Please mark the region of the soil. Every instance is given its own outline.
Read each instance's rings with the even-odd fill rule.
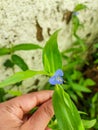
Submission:
[[[85,78],[89,78],[93,80],[93,82],[94,80],[96,84],[95,85],[91,87],[93,93],[94,93],[98,92],[98,64],[94,64],[95,57],[94,59],[93,55],[91,55],[88,57],[89,61],[89,65],[84,65],[83,70],[82,70]]]
[[[88,67],[84,72],[84,76],[87,78],[91,78],[94,82],[95,80],[96,85],[95,83],[95,86],[91,87],[93,91],[94,92],[98,92],[98,66],[96,65],[91,66],[93,67],[88,66]]]

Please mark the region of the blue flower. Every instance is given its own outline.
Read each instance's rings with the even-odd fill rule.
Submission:
[[[75,16],[79,15],[79,12],[73,12],[73,14],[71,15]]]
[[[63,77],[64,74],[62,70],[60,69],[58,69],[53,76],[49,79],[49,83],[52,85],[61,84],[63,84],[63,80],[64,81],[62,77]]]

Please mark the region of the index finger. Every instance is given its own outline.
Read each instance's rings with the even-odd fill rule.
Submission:
[[[4,103],[6,107],[7,106],[10,106],[16,109],[17,109],[17,116],[21,118],[24,116],[22,115],[28,112],[33,108],[36,106],[45,102],[51,98],[53,94],[53,91],[47,90],[43,91],[35,92],[32,93],[23,95],[12,99]],[[16,114],[16,111],[15,112]]]

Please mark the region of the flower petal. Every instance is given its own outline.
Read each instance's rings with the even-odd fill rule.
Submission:
[[[60,76],[56,76],[56,84],[63,84],[63,80],[64,81],[62,77]]]
[[[77,16],[79,13],[80,12],[73,12],[73,16]]]
[[[63,84],[63,78],[60,76],[52,76],[49,80],[49,82],[51,85],[62,84]]]
[[[64,74],[62,70],[60,69],[58,69],[55,73],[56,76],[63,76]]]
[[[56,77],[57,76],[53,76],[49,79],[49,83],[52,85],[53,85],[57,84]]]

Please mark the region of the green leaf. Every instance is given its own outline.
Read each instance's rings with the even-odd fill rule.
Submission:
[[[74,91],[70,90],[67,90],[67,92],[73,100],[74,101],[77,103],[78,103],[78,98],[76,94],[75,95]]]
[[[64,51],[64,53],[70,53],[73,52],[71,53],[77,52],[81,52],[82,49],[81,48],[77,48],[74,47],[70,48]],[[79,41],[78,44],[79,46]]]
[[[73,70],[75,68],[80,64],[82,63],[82,58],[80,62],[79,58],[78,60],[70,62],[70,63],[67,64],[62,68],[66,71]]]
[[[83,99],[83,94],[81,92],[77,91],[76,90],[76,95],[82,99]]]
[[[20,56],[13,54],[15,55],[11,55],[13,56],[11,57],[14,64],[15,64],[20,67],[23,71],[28,70],[28,66],[27,65],[24,61]]]
[[[80,25],[80,22],[78,17],[74,15],[73,15],[72,19],[73,27],[73,32],[75,35]]]
[[[77,80],[81,78],[82,77],[82,73],[80,71],[74,70],[73,74],[71,76],[72,81],[73,80]]]
[[[42,49],[42,47],[38,45],[34,44],[29,44],[31,43],[27,44],[21,44],[17,45],[12,48],[12,51],[16,51],[25,50],[29,50]]]
[[[50,38],[47,42],[43,50],[43,63],[45,71],[49,73],[53,73],[58,69],[62,69],[62,62],[61,55],[59,51],[57,43],[57,39],[58,31],[56,31]]]
[[[53,117],[49,123],[48,126],[50,128],[53,130],[60,130],[60,128],[59,127],[56,119],[53,119],[56,117]]]
[[[28,70],[26,71],[18,72],[13,75],[9,77],[5,80],[0,83],[0,88],[6,86],[11,85],[26,79],[34,76],[38,74],[41,74],[45,72],[41,71],[36,71]]]
[[[12,61],[9,59],[8,59],[2,64],[7,68],[12,68],[14,66],[14,62],[13,64]]]
[[[79,114],[77,109],[74,104],[71,100],[69,96],[66,92],[64,92],[63,88],[60,86],[56,86],[53,96],[53,105],[55,113],[58,123],[59,126],[61,130],[84,130],[84,128],[82,122],[82,121]]]
[[[72,82],[71,85],[71,86],[75,91],[86,92],[88,93],[92,91],[91,90],[85,86]]]
[[[8,48],[0,48],[0,56],[9,54],[10,53],[10,49]]]
[[[98,93],[94,93],[96,94],[92,97],[92,103],[95,104],[93,103],[97,102],[98,98]]]
[[[94,61],[94,64],[98,64],[98,59]]]
[[[3,102],[4,102],[4,97],[6,94],[5,90],[3,89],[5,88],[0,88],[0,103]]]
[[[87,47],[83,39],[80,38],[76,33],[75,31],[74,37],[75,36],[76,37],[78,45],[80,45],[82,47],[82,51],[86,51],[87,49]],[[78,30],[74,30],[76,31]]]
[[[96,123],[96,119],[91,119],[93,120],[82,120],[84,127],[89,129],[89,128],[93,127]]]
[[[97,43],[93,46],[96,48],[98,48],[98,43]]]
[[[79,110],[79,114],[84,115],[88,115],[86,112],[80,111]]]
[[[79,4],[75,6],[77,7],[74,8],[74,11],[79,11],[87,8],[87,6],[83,4]]]
[[[93,80],[88,78],[88,79],[85,80],[84,85],[85,86],[94,86],[96,84]]]
[[[13,90],[8,90],[7,93],[12,95],[13,96],[21,96],[22,94],[22,92]]]

